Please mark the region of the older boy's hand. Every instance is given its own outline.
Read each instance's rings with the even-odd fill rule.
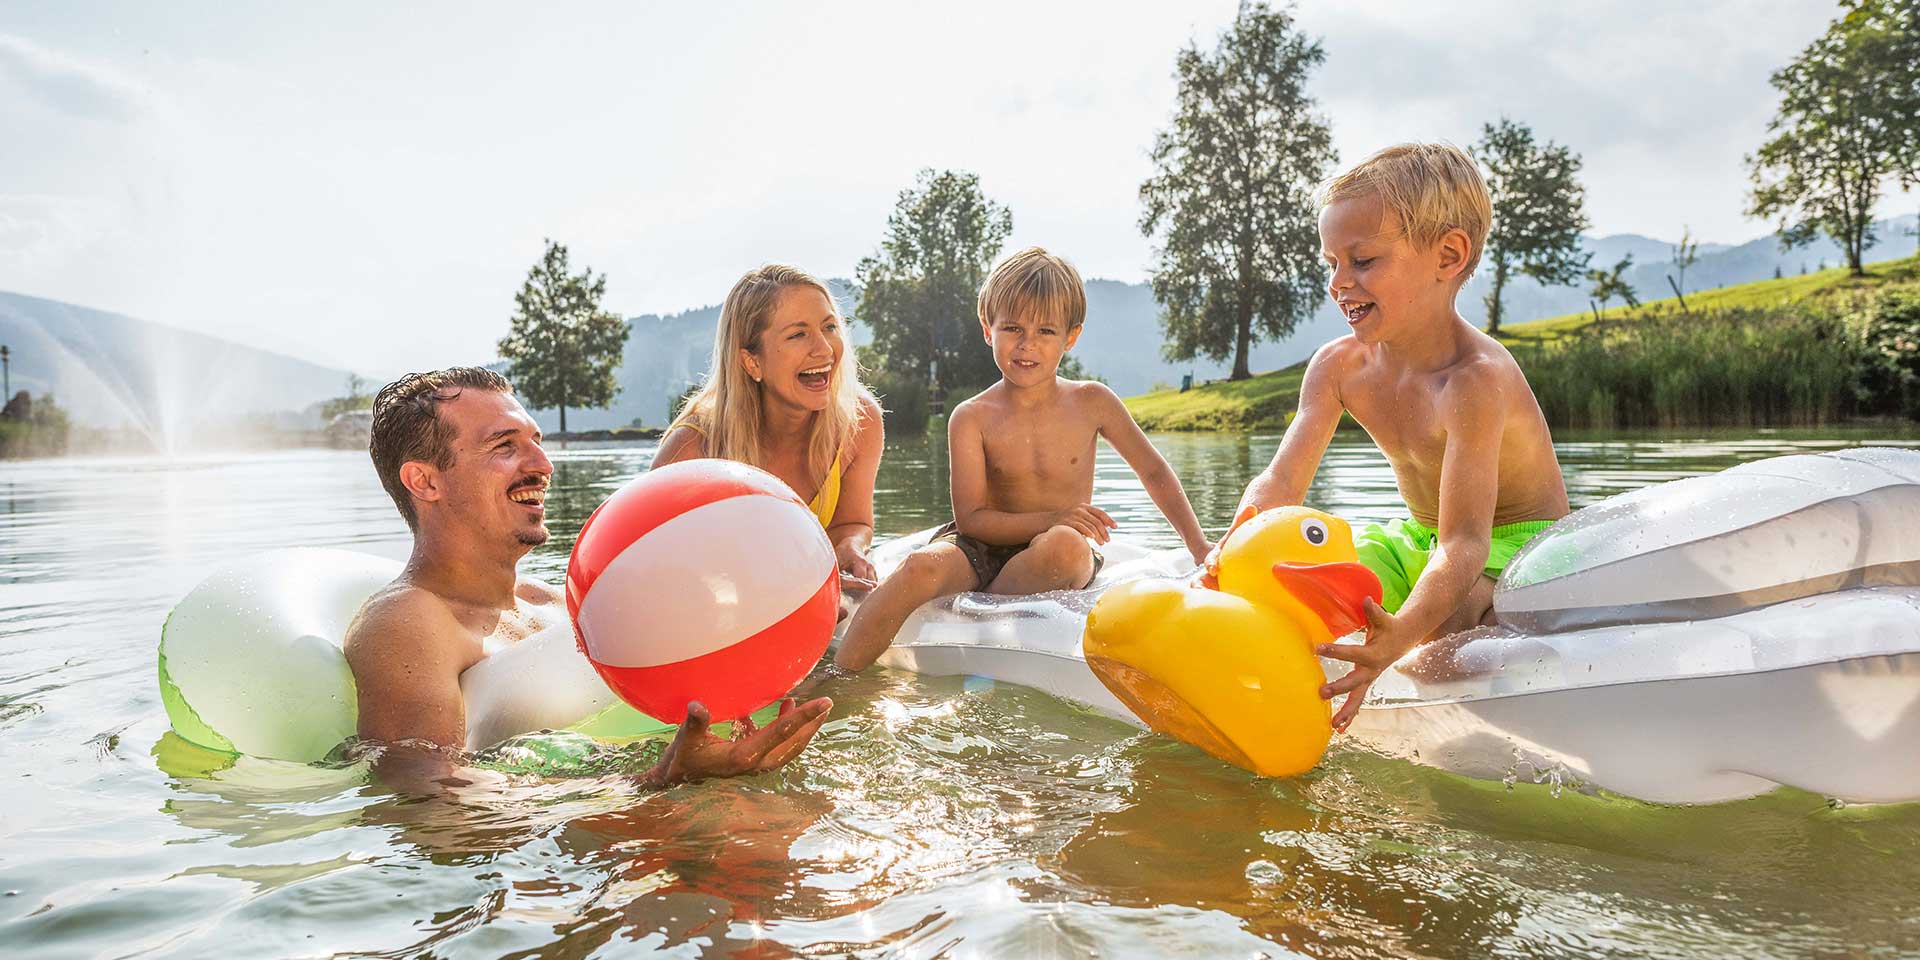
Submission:
[[[1198,562],[1202,572],[1198,581],[1200,585],[1209,589],[1218,589],[1218,578],[1221,547],[1240,526],[1258,514],[1260,510],[1256,505],[1248,504],[1239,510],[1226,531],[1210,548],[1203,558]]]
[[[1354,666],[1347,674],[1322,686],[1319,695],[1327,700],[1344,693],[1348,697],[1331,721],[1335,730],[1343,732],[1356,716],[1373,681],[1424,638],[1408,633],[1400,620],[1387,612],[1369,597],[1364,603],[1368,621],[1366,642],[1359,644],[1326,643],[1318,645],[1316,652],[1321,656],[1348,662]]]
[[[1104,544],[1110,541],[1110,530],[1118,525],[1105,511],[1090,504],[1083,504],[1056,512],[1049,523],[1054,526],[1064,525],[1072,528],[1096,543]]]

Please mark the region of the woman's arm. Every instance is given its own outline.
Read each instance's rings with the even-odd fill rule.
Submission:
[[[650,469],[655,469],[681,461],[707,457],[705,438],[699,431],[685,426],[671,428],[663,438],[657,450]]]
[[[884,451],[884,429],[881,409],[870,396],[861,396],[859,404],[859,412],[850,460],[843,461],[840,494],[833,518],[827,532],[841,570],[847,576],[870,584],[878,578],[866,554],[872,540],[874,521],[873,499],[878,467]]]

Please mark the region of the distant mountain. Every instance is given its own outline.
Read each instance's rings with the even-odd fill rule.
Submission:
[[[156,437],[170,432],[176,436],[201,423],[229,423],[256,415],[276,415],[286,426],[318,426],[311,412],[301,413],[320,400],[344,394],[348,372],[127,316],[14,293],[0,292],[0,343],[9,347],[11,388],[39,395],[51,393],[79,424],[138,429]]]

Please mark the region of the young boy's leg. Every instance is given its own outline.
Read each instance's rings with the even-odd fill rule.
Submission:
[[[901,626],[915,609],[934,598],[977,588],[977,577],[970,561],[961,548],[951,541],[936,541],[913,552],[862,601],[849,623],[835,658],[836,665],[846,670],[860,670],[870,665],[890,645]]]
[[[1008,560],[985,590],[997,594],[1018,595],[1084,587],[1090,582],[1097,569],[1094,552],[1086,537],[1073,528],[1064,525],[1053,527],[1039,535],[1023,550]]]

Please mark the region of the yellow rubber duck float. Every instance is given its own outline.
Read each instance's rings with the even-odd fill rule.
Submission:
[[[1154,579],[1124,582],[1105,593],[1088,616],[1082,647],[1088,664],[1105,685],[1152,729],[1200,748],[1222,760],[1263,776],[1292,776],[1318,764],[1331,737],[1330,706],[1317,692],[1326,679],[1314,647],[1365,625],[1364,599],[1381,599],[1378,577],[1358,562],[1349,525],[1341,518],[1295,505],[1265,511],[1240,524],[1221,546],[1216,588]]]

